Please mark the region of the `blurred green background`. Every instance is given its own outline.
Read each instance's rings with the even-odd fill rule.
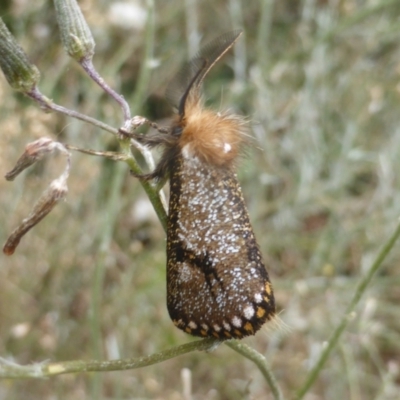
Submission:
[[[163,98],[164,89],[180,63],[196,51],[196,46],[237,27],[246,32],[228,56],[224,58],[206,80],[205,91],[210,107],[227,108],[249,117],[254,143],[238,169],[253,225],[275,289],[279,314],[287,328],[264,330],[244,341],[265,355],[287,399],[299,388],[351,299],[354,288],[396,226],[400,213],[400,1],[376,0],[267,0],[253,1],[227,0],[125,1],[84,0],[79,2],[96,40],[95,64],[102,77],[128,100],[133,115],[140,114],[165,125],[172,111]],[[51,360],[127,358],[150,354],[193,339],[173,327],[165,306],[165,235],[138,181],[130,176],[127,165],[74,153],[67,199],[25,237],[13,256],[0,255],[0,355],[22,364]],[[211,353],[194,353],[139,370],[101,374],[64,375],[47,380],[0,381],[0,399],[271,399],[270,391],[256,367],[224,345]],[[363,298],[352,321],[306,399],[399,399],[400,386],[400,252],[397,244]],[[40,90],[57,103],[99,119],[118,128],[123,117],[115,102],[104,94],[64,52],[60,42],[52,1],[8,1],[1,2],[0,15],[42,73]],[[63,116],[43,113],[32,101],[14,92],[0,73],[0,174],[10,171],[27,143],[45,135],[73,145],[100,150],[119,150],[111,134]],[[2,244],[21,219],[25,217],[46,186],[64,167],[63,157],[52,157],[28,170],[12,183],[0,180],[0,237]],[[182,376],[191,373],[191,397],[184,393]]]

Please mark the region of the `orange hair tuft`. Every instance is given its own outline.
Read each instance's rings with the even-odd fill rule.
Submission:
[[[246,121],[238,115],[226,113],[218,113],[203,107],[202,99],[193,94],[187,100],[185,110],[185,116],[181,122],[182,134],[179,140],[179,144],[183,152],[191,156],[197,157],[206,163],[212,164],[218,166],[228,166],[237,158],[244,143],[246,134],[245,129]]]

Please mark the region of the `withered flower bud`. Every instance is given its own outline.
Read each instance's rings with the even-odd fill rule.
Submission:
[[[50,213],[60,200],[64,199],[68,191],[67,185],[68,171],[66,170],[60,177],[52,181],[49,187],[42,195],[27,218],[23,219],[21,223],[11,234],[7,240],[3,248],[4,254],[9,255],[13,254],[21,239],[28,231],[41,221],[44,217]]]
[[[44,137],[37,140],[27,145],[24,152],[18,160],[14,168],[4,176],[9,181],[11,181],[24,170],[38,161],[42,159],[46,154],[50,153],[57,147],[57,143],[52,140],[52,139]]]

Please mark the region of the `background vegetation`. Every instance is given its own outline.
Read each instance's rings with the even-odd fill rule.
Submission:
[[[275,290],[280,317],[289,328],[264,330],[245,341],[265,355],[287,399],[302,383],[351,299],[357,283],[395,227],[400,214],[400,136],[399,117],[400,95],[400,2],[392,0],[315,0],[211,1],[193,0],[126,2],[87,0],[79,2],[96,40],[95,65],[105,80],[127,98],[133,112],[165,124],[171,111],[162,96],[166,85],[181,61],[194,53],[199,38],[204,42],[234,28],[242,27],[246,34],[206,81],[206,93],[210,106],[230,108],[249,117],[256,143],[240,165],[239,174],[253,223]],[[101,359],[146,355],[191,340],[171,324],[165,305],[165,235],[138,181],[131,177],[126,165],[74,153],[67,200],[24,238],[13,257],[0,256],[0,355],[24,364],[46,360]],[[257,368],[224,345],[211,353],[193,353],[144,369],[103,374],[66,375],[40,381],[0,381],[0,398],[81,399],[269,399],[270,392]],[[399,249],[397,245],[365,296],[351,323],[306,399],[397,399],[400,388],[400,302]],[[119,108],[65,54],[60,43],[52,1],[2,1],[0,15],[42,73],[41,91],[54,101],[118,127],[123,122]],[[28,99],[13,91],[0,75],[0,169],[2,176],[11,169],[27,143],[45,135],[81,147],[117,151],[117,144],[111,135],[72,119],[44,113]],[[57,156],[30,169],[13,183],[0,180],[0,239],[2,243],[65,163]],[[183,387],[191,380],[192,390]]]

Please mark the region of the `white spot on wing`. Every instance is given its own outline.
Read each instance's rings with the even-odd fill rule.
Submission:
[[[197,325],[194,321],[190,321],[188,325],[191,329],[197,329]]]
[[[254,296],[254,301],[257,303],[261,303],[263,299],[262,295],[260,294],[262,293],[256,293]]]
[[[216,332],[218,332],[222,329],[221,328],[219,325],[215,324],[214,323],[213,327]]]
[[[250,320],[254,315],[255,313],[254,307],[252,305],[248,305],[248,306],[244,308],[243,312],[246,319]]]
[[[230,331],[231,329],[230,323],[229,325],[228,323],[224,321],[223,324],[223,325],[225,329],[225,330]]]
[[[240,328],[242,326],[242,322],[241,319],[236,316],[234,317],[233,317],[231,321],[233,326],[238,327],[236,328]]]

